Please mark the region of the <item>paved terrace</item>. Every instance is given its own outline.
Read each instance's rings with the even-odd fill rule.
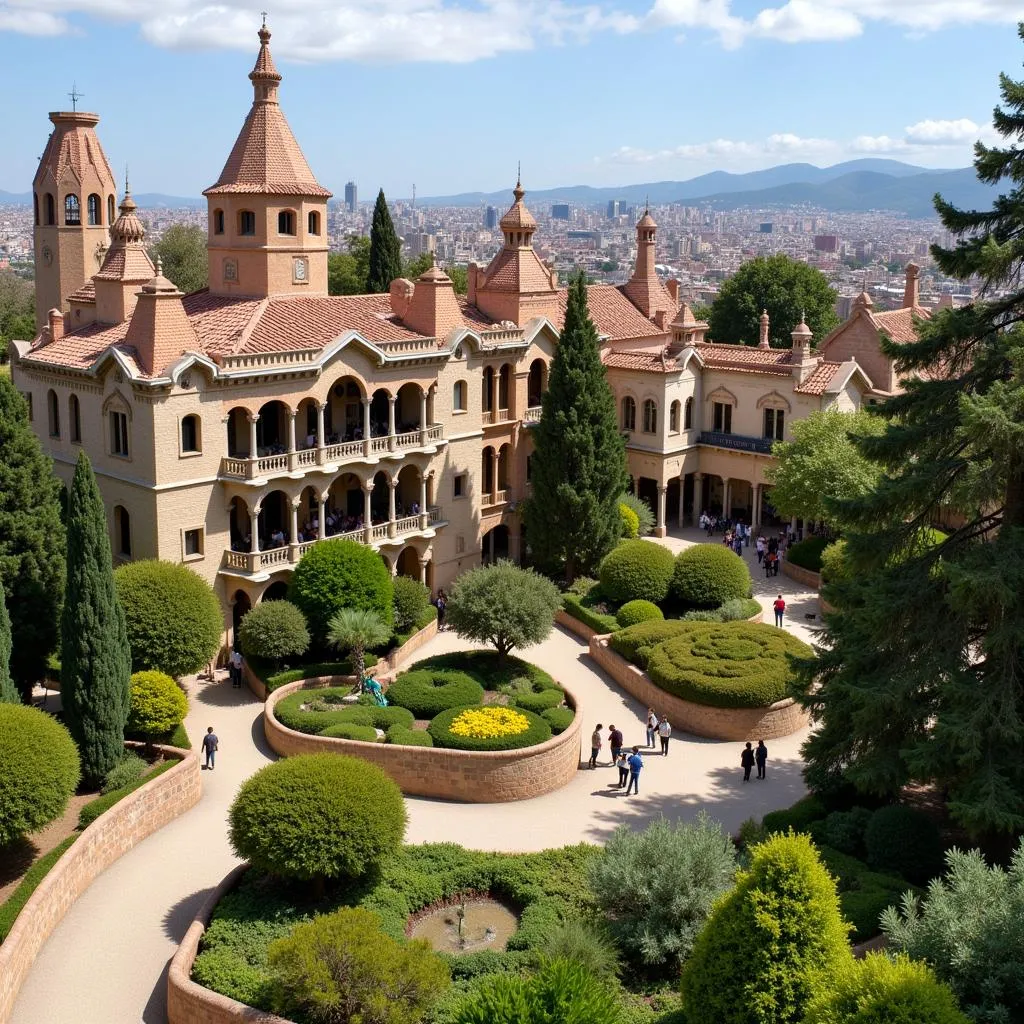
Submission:
[[[24,986],[12,1020],[18,1024],[158,1024],[165,1021],[166,966],[191,919],[210,891],[236,863],[227,841],[226,812],[242,781],[274,757],[264,742],[260,704],[245,690],[232,690],[223,676],[215,685],[188,680],[191,709],[185,725],[196,748],[207,725],[213,725],[221,741],[217,769],[203,774],[204,790],[201,803],[118,860],[71,909],[44,948]],[[618,774],[610,767],[582,769],[566,788],[531,801],[486,806],[407,798],[410,842],[449,841],[484,850],[529,851],[584,841],[603,842],[618,825],[641,827],[658,815],[687,820],[703,808],[732,832],[747,818],[792,804],[803,792],[798,751],[804,733],[769,743],[768,780],[743,785],[739,761],[741,744],[704,740],[676,733],[667,758],[651,755],[641,776],[639,796],[626,797],[613,786]],[[574,690],[584,717],[584,744],[596,723],[619,725],[628,744],[645,742],[645,708],[624,694],[584,656],[585,644],[557,627],[548,640],[524,653]],[[781,590],[790,608],[786,628],[805,641],[812,638],[805,615],[817,611],[817,595],[782,575],[768,582],[763,578],[750,551],[755,590],[770,615],[771,599]],[[422,649],[423,657],[466,646],[447,632]],[[675,551],[703,539],[700,531],[683,530],[662,541]]]

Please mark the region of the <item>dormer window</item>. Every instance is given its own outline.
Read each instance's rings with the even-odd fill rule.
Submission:
[[[296,235],[295,219],[295,215],[293,211],[280,211],[278,215],[278,233],[285,235]]]
[[[239,212],[239,234],[243,236],[254,236],[256,233],[256,217],[255,212],[244,210]]]

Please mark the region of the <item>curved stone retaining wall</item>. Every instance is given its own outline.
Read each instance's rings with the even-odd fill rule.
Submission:
[[[481,752],[377,743],[305,734],[287,728],[276,719],[273,709],[281,699],[299,690],[318,688],[318,681],[305,680],[284,686],[269,695],[264,708],[264,730],[270,747],[281,756],[330,752],[359,757],[378,765],[392,777],[405,794],[466,802],[493,803],[528,799],[559,789],[571,780],[580,765],[581,708],[567,689],[566,702],[576,710],[573,722],[564,732],[536,746],[515,750]]]
[[[783,574],[813,589],[819,589],[821,582],[821,578],[820,573],[814,572],[783,559],[781,565]]]
[[[582,639],[588,641],[593,637],[599,635],[596,630],[586,624],[573,616],[568,612],[561,608],[556,611],[555,620],[557,624],[562,626]]]
[[[126,796],[87,827],[50,870],[25,905],[0,948],[0,1024],[9,1022],[20,987],[43,945],[75,901],[86,891],[93,880],[122,855],[153,833],[197,803],[201,796],[201,777],[198,757],[195,752],[169,747],[156,747],[165,755],[181,758],[181,762]]]
[[[719,708],[694,703],[668,693],[656,686],[644,672],[610,648],[606,636],[591,639],[589,651],[591,658],[625,690],[645,705],[666,714],[674,727],[698,736],[721,740],[740,741],[776,738],[792,734],[810,723],[807,713],[789,697],[766,708]]]

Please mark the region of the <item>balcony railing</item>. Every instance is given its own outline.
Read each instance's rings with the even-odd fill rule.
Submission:
[[[699,436],[698,444],[724,448],[760,454],[770,454],[775,439],[735,434],[716,431],[703,431]]]
[[[540,421],[542,413],[542,409],[540,405],[528,407],[525,411],[522,418],[524,424],[534,424]]]

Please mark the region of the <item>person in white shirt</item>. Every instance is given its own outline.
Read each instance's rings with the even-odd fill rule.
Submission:
[[[662,755],[667,757],[669,742],[672,733],[672,727],[667,716],[664,716],[658,724],[658,732],[660,739]]]
[[[229,674],[234,688],[241,688],[242,684],[242,654],[236,649],[231,652],[229,659]]]

